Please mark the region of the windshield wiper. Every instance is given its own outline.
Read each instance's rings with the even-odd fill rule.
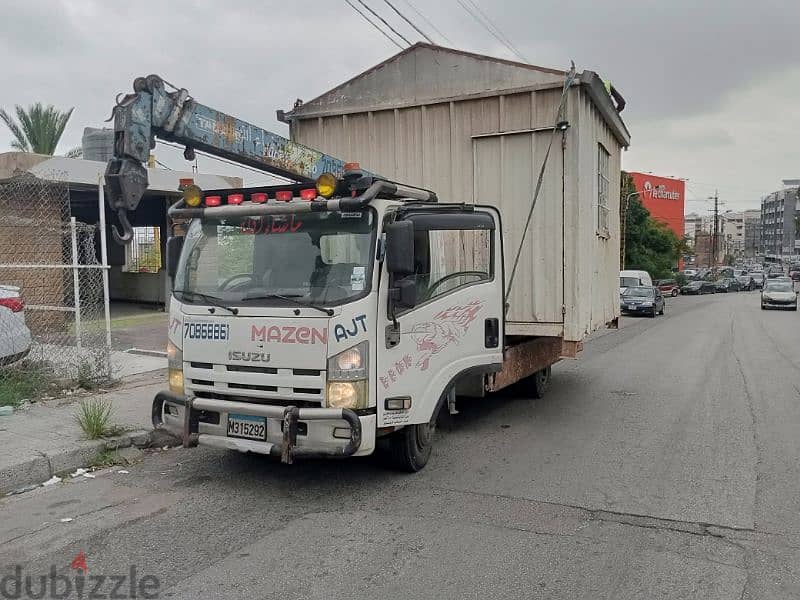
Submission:
[[[173,293],[188,296],[198,297],[215,306],[225,309],[235,316],[238,315],[239,311],[237,307],[230,307],[224,304],[222,299],[217,297],[193,291],[185,290],[173,290]]]
[[[328,308],[322,307],[296,300],[296,296],[289,296],[278,294],[264,294],[266,295],[250,296],[245,296],[242,300],[257,300],[280,299],[305,308],[311,308],[319,311],[329,316],[333,316],[335,310]]]

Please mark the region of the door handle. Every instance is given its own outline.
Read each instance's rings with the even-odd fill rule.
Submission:
[[[499,318],[486,318],[484,327],[485,335],[485,348],[495,348],[499,346]]]

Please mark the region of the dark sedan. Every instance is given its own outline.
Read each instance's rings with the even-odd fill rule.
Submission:
[[[712,294],[716,292],[716,287],[713,282],[703,281],[692,281],[681,288],[680,293],[683,295],[695,295]]]
[[[739,283],[741,291],[751,291],[756,289],[756,285],[751,274],[742,274],[736,278]]]
[[[765,277],[763,272],[752,272],[750,276],[756,289],[762,289],[764,283]]]
[[[644,314],[653,317],[659,314],[663,315],[665,310],[665,302],[664,297],[660,290],[653,286],[632,286],[625,289],[620,297],[621,307],[621,312],[626,313]]]
[[[740,285],[737,279],[731,278],[724,278],[716,281],[715,287],[717,292],[736,292],[740,291]]]

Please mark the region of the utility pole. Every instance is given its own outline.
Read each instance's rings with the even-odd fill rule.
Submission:
[[[718,191],[716,190],[713,198],[714,202],[714,219],[712,239],[712,257],[710,267],[715,270],[717,260],[718,250],[719,222],[719,206]]]

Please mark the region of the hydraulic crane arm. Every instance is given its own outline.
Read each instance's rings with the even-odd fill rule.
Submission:
[[[339,177],[343,176],[345,163],[337,159],[199,103],[190,97],[186,89],[167,90],[165,81],[157,75],[136,78],[133,85],[134,93],[126,95],[114,108],[114,155],[108,164],[105,175],[108,203],[119,219],[122,233],[112,226],[114,238],[119,243],[126,243],[132,239],[133,231],[128,219],[128,211],[136,209],[148,186],[148,171],[143,165],[149,158],[150,150],[155,147],[155,137],[185,145],[184,158],[193,161],[195,149],[273,174],[288,177],[299,182],[312,181],[326,171]]]

